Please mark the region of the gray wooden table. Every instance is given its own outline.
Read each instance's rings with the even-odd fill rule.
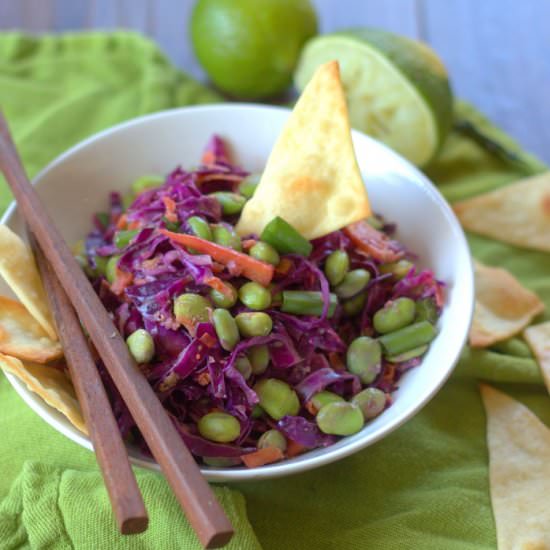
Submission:
[[[321,31],[325,32],[353,26],[377,26],[423,40],[432,45],[441,56],[449,69],[456,94],[472,102],[528,149],[550,163],[550,0],[398,0],[313,0],[319,15]],[[129,28],[145,33],[154,38],[179,67],[200,78],[205,78],[194,57],[187,34],[187,24],[194,0],[0,0],[0,29],[19,29],[31,32],[60,31],[97,28],[102,29]]]

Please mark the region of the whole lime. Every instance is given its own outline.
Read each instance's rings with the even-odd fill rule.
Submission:
[[[277,95],[288,87],[303,44],[317,32],[317,21],[315,12],[309,0],[198,0],[194,7],[190,25],[192,41],[197,58],[215,85],[224,92],[243,99],[257,99]]]

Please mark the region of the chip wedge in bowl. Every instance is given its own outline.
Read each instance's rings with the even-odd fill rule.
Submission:
[[[358,167],[367,189],[371,210],[398,224],[395,238],[418,255],[416,265],[433,270],[437,278],[445,283],[445,304],[438,322],[438,334],[420,365],[404,374],[394,395],[393,404],[356,434],[341,439],[328,447],[316,449],[290,459],[256,468],[231,468],[203,467],[204,474],[212,481],[231,481],[267,478],[301,472],[342,458],[379,440],[413,416],[434,395],[450,374],[467,336],[473,305],[473,282],[471,260],[463,233],[452,211],[433,185],[416,169],[386,147],[362,134],[351,132]],[[91,216],[106,208],[106,199],[111,191],[126,192],[133,181],[145,174],[166,173],[179,165],[188,168],[197,165],[204,145],[214,133],[220,136],[231,146],[232,161],[253,172],[261,172],[289,116],[287,109],[253,105],[215,105],[168,111],[140,118],[105,131],[76,146],[49,165],[35,180],[38,191],[66,240],[72,244],[89,233]],[[46,405],[13,376],[8,376],[17,391],[38,414],[58,430],[81,445],[91,448],[89,440],[60,414]],[[2,220],[22,235],[24,225],[13,206]],[[137,464],[151,468],[158,468],[153,461],[131,446],[132,460]]]

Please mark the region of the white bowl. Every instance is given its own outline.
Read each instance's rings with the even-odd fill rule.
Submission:
[[[408,162],[382,144],[354,130],[353,139],[357,157],[366,184],[373,209],[398,224],[397,238],[419,255],[419,265],[431,268],[446,285],[446,302],[439,324],[439,333],[420,366],[409,371],[401,380],[394,404],[355,435],[344,438],[332,446],[315,450],[289,460],[255,469],[236,468],[230,469],[202,468],[204,474],[210,481],[236,481],[271,478],[300,472],[338,460],[370,445],[387,435],[413,416],[432,398],[450,374],[466,339],[472,313],[474,297],[471,259],[463,231],[449,206],[431,182]],[[108,193],[113,190],[126,190],[134,179],[146,173],[166,173],[180,164],[187,168],[196,165],[207,140],[214,132],[228,140],[236,161],[251,171],[261,171],[273,145],[289,113],[287,109],[256,105],[227,104],[177,109],[142,117],[101,132],[77,145],[51,163],[35,179],[37,190],[67,242],[71,244],[89,232],[92,214],[106,208]],[[91,450],[91,441],[15,377],[8,375],[8,379],[27,404],[50,425],[75,442]],[[1,220],[23,235],[23,224],[13,204]],[[158,465],[131,448],[132,462],[148,468],[158,469]],[[0,295],[9,291],[0,282]]]

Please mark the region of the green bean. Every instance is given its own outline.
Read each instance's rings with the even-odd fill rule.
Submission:
[[[379,415],[384,409],[386,405],[386,394],[378,388],[367,388],[358,393],[352,398],[351,402],[358,406],[361,410],[366,421],[369,420]]]
[[[329,403],[336,402],[344,402],[345,400],[339,395],[329,391],[323,390],[313,395],[310,401],[317,410],[319,410],[324,406]]]
[[[395,331],[412,323],[415,316],[415,302],[411,299],[406,297],[402,297],[395,300],[388,301],[384,306],[373,315],[373,326],[377,332],[383,334]]]
[[[342,304],[343,310],[346,315],[350,317],[357,315],[362,312],[362,311],[367,299],[367,292],[363,292],[346,301]]]
[[[262,173],[253,173],[248,176],[241,181],[238,188],[239,193],[248,199],[252,198],[260,181]]]
[[[122,230],[116,232],[114,236],[113,242],[116,247],[121,249],[126,247],[132,240],[141,230]]]
[[[225,286],[231,290],[231,294],[225,294],[215,289],[211,289],[209,293],[210,298],[217,307],[222,308],[228,309],[232,307],[236,304],[238,297],[237,291],[234,286],[230,283],[224,281]]]
[[[269,315],[263,312],[244,312],[237,315],[235,319],[240,333],[242,337],[266,336],[270,334],[272,329],[272,320]]]
[[[343,281],[345,276],[348,271],[350,266],[350,262],[348,254],[344,251],[340,250],[336,250],[329,255],[326,261],[324,269],[327,278],[332,286],[335,286],[339,284]]]
[[[270,447],[274,447],[280,449],[284,453],[287,447],[287,442],[285,437],[277,430],[271,429],[264,432],[258,441],[257,446],[260,449]]]
[[[438,315],[437,306],[434,299],[430,297],[421,299],[416,302],[416,309],[415,322],[423,321],[427,321],[434,324],[438,321]]]
[[[235,233],[231,231],[224,226],[220,225],[214,225],[212,230],[214,242],[221,245],[238,251],[242,251],[242,245],[240,237]]]
[[[530,348],[524,341],[517,337],[516,337],[492,344],[491,349],[500,353],[505,354],[512,355],[517,357],[532,358],[533,356]]]
[[[223,215],[232,215],[240,213],[246,202],[246,198],[238,194],[229,192],[220,191],[209,194],[216,198],[220,202],[222,209]]]
[[[212,241],[213,239],[212,231],[207,221],[202,218],[198,216],[193,216],[187,219],[187,223],[194,235],[208,241]]]
[[[388,273],[392,273],[395,278],[399,280],[405,277],[410,270],[414,267],[414,263],[404,259],[402,259],[395,262],[381,265],[379,269],[381,273],[385,274]]]
[[[98,276],[106,276],[108,261],[109,263],[109,258],[107,257],[94,255],[94,259],[96,267],[95,272],[94,274]]]
[[[263,379],[254,386],[254,390],[258,396],[260,405],[273,419],[278,420],[287,415],[297,415],[300,408],[300,404],[297,394],[286,382],[276,379]]]
[[[342,282],[336,286],[335,291],[336,295],[341,298],[350,298],[356,295],[365,289],[371,277],[370,272],[364,269],[356,269],[348,272],[345,276]]]
[[[166,230],[173,232],[180,232],[181,226],[182,225],[178,222],[169,221],[166,216],[162,216],[162,221]]]
[[[374,339],[366,336],[362,336],[355,339],[349,346],[347,351],[346,362],[348,371],[358,376],[363,384],[368,384],[374,381],[381,369],[381,365],[382,353],[380,343]]]
[[[155,347],[153,339],[150,333],[143,329],[138,329],[131,334],[126,340],[127,345],[131,354],[137,363],[143,364],[151,361],[155,352]]]
[[[266,370],[269,364],[270,358],[269,350],[267,345],[258,345],[253,347],[249,349],[247,354],[251,364],[252,370],[253,375],[259,375],[263,374]]]
[[[274,265],[278,265],[280,261],[280,257],[276,250],[269,244],[261,241],[259,241],[249,249],[249,255],[261,261]]]
[[[235,362],[235,367],[241,374],[246,381],[251,377],[252,373],[252,369],[251,364],[247,356],[239,356]]]
[[[106,228],[110,225],[111,217],[108,213],[102,212],[96,213],[96,217],[100,224],[105,228]]]
[[[263,310],[269,308],[271,304],[271,292],[266,288],[255,282],[246,282],[239,290],[239,297],[242,303],[246,305],[249,308],[255,310]]]
[[[197,294],[190,293],[186,293],[178,296],[174,301],[173,312],[177,321],[187,327],[193,327],[202,322],[207,322],[209,319],[209,312],[211,308],[210,302],[205,298]]]
[[[320,316],[322,312],[324,303],[322,293],[318,291],[282,291],[282,302],[281,309],[283,312],[290,313],[297,315],[309,315]],[[338,301],[337,296],[331,293],[329,302],[328,317],[333,317]]]
[[[319,428],[323,433],[342,436],[352,435],[360,431],[364,424],[364,419],[360,408],[356,405],[352,403],[342,402],[333,402],[326,405],[320,409],[316,416],[316,422]]]
[[[134,194],[138,195],[145,191],[158,187],[164,183],[165,179],[164,177],[157,175],[144,175],[137,179],[132,183],[131,188]]]
[[[436,331],[433,325],[426,321],[421,321],[398,330],[379,337],[378,340],[381,344],[386,355],[394,356],[419,347],[432,341],[436,335]]]
[[[106,264],[105,271],[105,276],[109,283],[113,284],[117,276],[117,270],[118,270],[117,266],[120,256],[117,255],[110,257]]]
[[[407,351],[397,355],[385,355],[386,360],[392,363],[398,363],[406,361],[423,355],[427,351],[429,346],[427,344],[412,349],[412,350]]]
[[[133,203],[136,197],[134,193],[133,192],[129,192],[122,195],[122,206],[124,211],[128,210],[128,209]]]
[[[261,240],[273,246],[280,254],[285,254],[295,253],[307,257],[311,252],[313,248],[310,242],[306,239],[293,227],[281,217],[276,217],[266,225],[261,235]]]
[[[240,425],[237,419],[231,415],[223,412],[211,412],[201,417],[197,424],[200,435],[209,440],[220,443],[227,443],[236,440],[240,433]]]
[[[231,351],[235,347],[240,340],[239,330],[234,319],[226,309],[215,309],[212,315],[215,330],[221,345],[224,350]]]

